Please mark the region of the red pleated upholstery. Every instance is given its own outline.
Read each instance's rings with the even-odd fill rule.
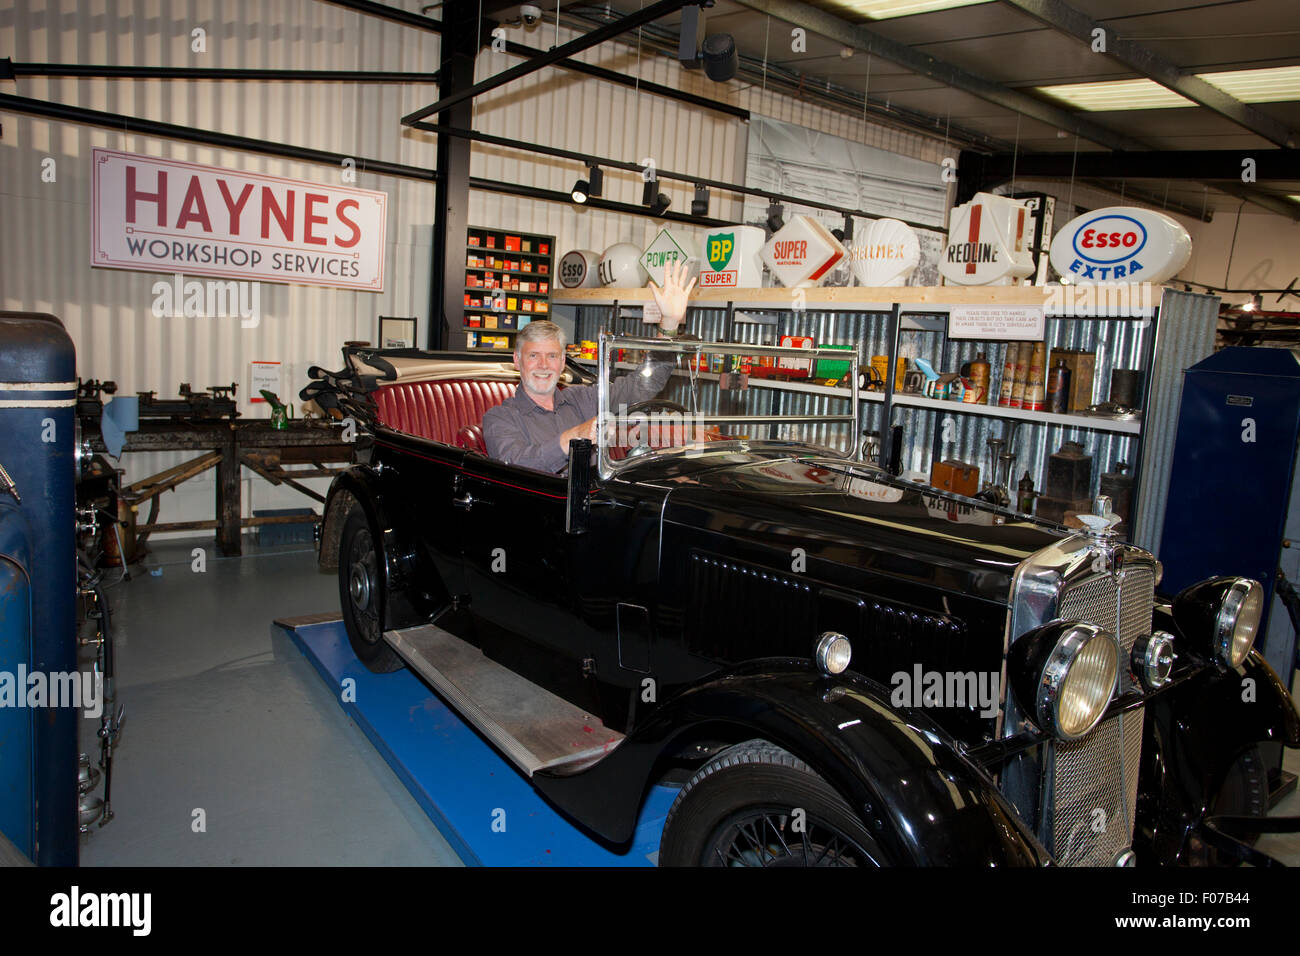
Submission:
[[[458,445],[461,430],[469,426],[479,427],[484,413],[514,394],[516,386],[512,383],[450,380],[431,382],[401,383],[381,386],[374,395],[380,423],[397,430],[451,445]]]
[[[456,443],[458,447],[486,455],[487,451],[482,429],[479,425],[467,425],[458,430]]]

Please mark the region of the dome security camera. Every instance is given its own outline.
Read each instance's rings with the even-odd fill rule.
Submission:
[[[520,15],[525,26],[530,27],[534,26],[542,17],[542,11],[540,7],[532,4],[523,4],[520,9]]]

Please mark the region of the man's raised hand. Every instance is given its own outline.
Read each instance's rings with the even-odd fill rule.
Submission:
[[[686,260],[682,259],[665,265],[663,288],[659,287],[654,281],[650,279],[650,288],[662,314],[661,329],[668,334],[674,332],[684,319],[690,294],[696,282],[696,278],[691,278],[689,282],[685,282],[688,271]]]

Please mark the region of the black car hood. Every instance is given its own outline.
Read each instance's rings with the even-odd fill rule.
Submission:
[[[875,467],[815,453],[791,455],[792,448],[729,447],[693,457],[663,457],[626,470],[620,476],[671,488],[667,518],[703,527],[727,525],[730,534],[749,532],[779,547],[792,544],[836,563],[855,565],[1005,603],[1016,566],[1027,557],[1067,535],[1057,527],[968,498],[941,493],[931,487],[901,480]]]

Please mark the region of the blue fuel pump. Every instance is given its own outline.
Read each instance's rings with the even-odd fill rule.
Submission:
[[[12,685],[19,674],[76,672],[75,426],[76,374],[75,348],[61,322],[52,315],[0,311],[0,467],[0,644],[0,674],[8,675]],[[78,711],[73,707],[10,707],[0,707],[0,828],[18,849],[41,865],[74,866],[78,863],[77,730]]]

